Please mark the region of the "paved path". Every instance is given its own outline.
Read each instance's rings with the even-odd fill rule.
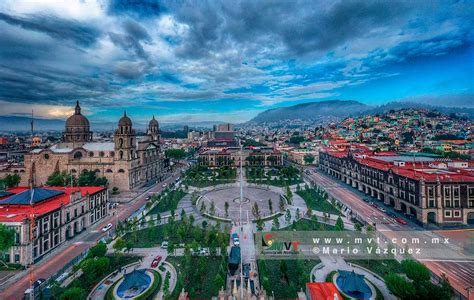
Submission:
[[[352,267],[347,264],[342,257],[338,256],[331,256],[322,255],[320,258],[323,265],[323,268],[318,269],[314,268],[311,273],[310,277],[310,281],[314,278],[316,282],[325,282],[326,278],[332,271],[339,270],[351,271],[353,270],[357,273],[363,275],[378,288],[381,292],[385,300],[395,300],[396,298],[391,294],[383,281],[376,277],[372,274],[362,269],[356,267]],[[375,294],[374,297],[375,300]]]

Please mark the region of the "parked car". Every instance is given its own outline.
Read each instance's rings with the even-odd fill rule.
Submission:
[[[407,222],[402,218],[396,218],[396,221],[401,224],[403,225],[407,225]]]
[[[101,231],[105,232],[111,229],[113,225],[110,223],[109,223],[101,229],[103,230]]]
[[[396,217],[397,219],[397,215],[396,214],[392,212],[388,212],[387,215],[390,217],[395,219]]]
[[[152,269],[153,268],[156,268],[158,266],[162,259],[162,257],[158,255],[158,256],[155,257],[151,264]]]
[[[382,207],[379,207],[378,205],[377,209],[378,209],[382,212],[386,212],[386,209]]]
[[[166,241],[164,241],[162,242],[160,247],[163,249],[167,249],[168,247],[168,242]]]
[[[56,282],[61,283],[69,276],[69,273],[67,272],[65,272],[63,273],[55,279]]]
[[[168,187],[167,186],[167,184],[165,183],[161,186],[164,188]]]

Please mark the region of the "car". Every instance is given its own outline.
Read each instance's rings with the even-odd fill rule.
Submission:
[[[109,223],[101,229],[103,230],[101,231],[105,232],[111,229],[113,225],[110,223]]]
[[[382,212],[386,212],[386,209],[382,207],[377,207],[377,209],[378,209]]]
[[[166,241],[164,241],[162,242],[160,247],[163,249],[167,249],[168,247],[168,242]]]
[[[162,257],[158,255],[158,256],[155,257],[151,264],[152,269],[153,268],[156,268],[158,266],[162,259]]]
[[[233,233],[231,237],[232,237],[232,239],[234,246],[239,246],[240,244],[239,237],[237,233]]]
[[[407,222],[402,218],[396,218],[396,221],[401,224],[403,225],[407,225]]]
[[[395,213],[391,212],[387,212],[387,215],[390,217],[395,219],[396,217],[397,219],[397,215]]]
[[[388,219],[384,217],[383,218],[381,222],[383,224],[389,224],[390,223]]]
[[[67,278],[68,278],[69,274],[68,272],[65,272],[63,273],[55,279],[56,282],[61,283]]]
[[[33,283],[33,288],[35,289],[41,286],[46,280],[42,278],[40,278]]]
[[[167,186],[166,182],[165,184],[162,185],[163,188],[166,188]]]

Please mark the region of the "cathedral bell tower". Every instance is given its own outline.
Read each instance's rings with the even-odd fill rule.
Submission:
[[[136,159],[137,155],[136,148],[136,136],[135,131],[132,127],[132,122],[130,118],[126,115],[125,111],[123,116],[118,123],[118,127],[115,132],[114,137],[115,147],[115,160],[130,161]]]

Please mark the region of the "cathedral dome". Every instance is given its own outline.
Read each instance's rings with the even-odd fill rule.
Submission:
[[[81,114],[81,109],[79,105],[79,101],[77,101],[75,109],[75,113],[67,119],[66,123],[66,127],[89,127],[89,122],[87,118]]]
[[[152,119],[149,123],[149,127],[159,127],[159,123],[158,122],[155,118],[154,115]]]
[[[126,115],[126,113],[125,111],[123,117],[119,120],[118,125],[119,127],[126,126],[132,126],[132,122],[130,118]]]

